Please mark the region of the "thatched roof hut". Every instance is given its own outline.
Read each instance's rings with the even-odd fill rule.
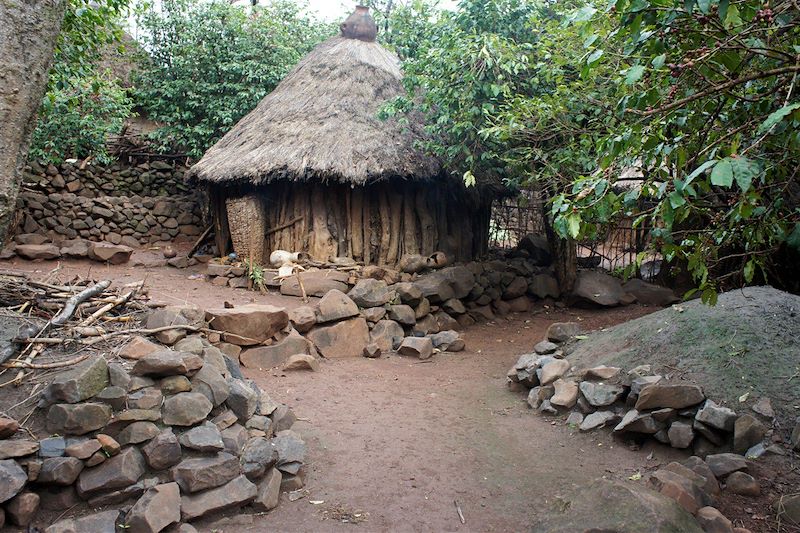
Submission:
[[[465,221],[472,217],[471,208],[486,211],[486,220],[478,223],[488,226],[488,206],[458,180],[443,173],[438,160],[422,152],[417,145],[425,136],[421,118],[415,116],[382,120],[377,117],[382,104],[404,93],[399,59],[374,41],[377,29],[366,8],[360,6],[341,26],[341,35],[326,40],[309,53],[255,109],[243,118],[190,169],[189,177],[209,186],[221,253],[226,250],[229,231],[236,251],[262,259],[265,251],[280,249],[307,252],[320,261],[332,256],[349,256],[367,263],[395,263],[406,253],[428,254],[442,248],[454,257],[471,257],[485,248]],[[450,204],[459,209],[458,213],[448,213]]]

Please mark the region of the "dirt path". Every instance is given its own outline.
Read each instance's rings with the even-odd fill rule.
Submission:
[[[649,448],[634,452],[605,432],[578,434],[558,421],[532,414],[521,393],[508,390],[505,373],[518,354],[530,349],[551,322],[581,318],[593,330],[648,311],[638,307],[606,312],[556,312],[484,325],[471,328],[466,334],[467,350],[461,353],[436,355],[428,364],[395,355],[377,360],[357,359],[324,361],[320,373],[276,373],[245,372],[275,397],[295,407],[300,420],[295,427],[308,441],[307,497],[291,503],[284,496],[280,507],[262,521],[239,520],[226,531],[347,531],[355,526],[336,519],[338,513],[361,513],[366,519],[357,529],[367,531],[527,531],[537,511],[565,489],[601,476],[622,478],[680,455],[669,448],[651,444]],[[458,501],[467,523],[461,524],[453,501]],[[652,450],[654,459],[646,460]]]
[[[533,414],[524,401],[524,394],[507,389],[505,373],[521,353],[530,351],[552,321],[580,320],[588,331],[607,326],[653,311],[647,308],[633,306],[609,311],[540,309],[535,313],[472,327],[465,334],[467,349],[459,354],[441,354],[424,363],[398,356],[323,361],[320,373],[244,372],[275,398],[294,407],[301,420],[294,426],[308,442],[306,497],[291,503],[284,494],[280,506],[266,516],[232,515],[220,522],[212,520],[196,524],[201,531],[364,531],[527,531],[536,516],[563,491],[601,476],[624,478],[679,456],[674,450],[655,444],[635,452],[603,430],[584,435],[563,425],[563,421]],[[238,304],[256,301],[292,307],[300,304],[299,299],[214,287],[200,279],[190,279],[203,268],[180,270],[164,267],[145,269],[126,265],[110,267],[83,262],[62,263],[61,280],[75,275],[108,278],[124,284],[147,276],[152,298],[170,303],[189,302],[205,307],[218,306],[225,300]],[[56,263],[11,262],[0,262],[0,268],[45,273],[55,267]],[[360,513],[358,527],[341,520]],[[466,523],[461,525],[454,501],[461,506]]]

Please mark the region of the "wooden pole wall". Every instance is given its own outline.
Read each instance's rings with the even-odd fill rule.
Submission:
[[[308,252],[315,260],[327,260],[339,256],[346,256],[367,264],[396,265],[405,254],[429,255],[436,251],[443,251],[454,261],[470,260],[487,252],[490,203],[476,194],[470,195],[458,187],[447,188],[424,183],[412,184],[407,182],[381,183],[366,187],[285,182],[279,182],[259,189],[257,194],[264,206],[264,263],[271,251],[279,249]],[[222,226],[228,226],[223,207],[225,190],[219,190],[212,202],[221,240],[227,235]]]

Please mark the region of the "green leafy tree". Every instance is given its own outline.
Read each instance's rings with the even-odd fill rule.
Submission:
[[[392,0],[367,0],[364,5],[371,8],[371,13],[378,27],[378,41],[382,44],[396,53],[403,61],[418,57],[435,37],[435,31],[440,14],[439,0],[410,0],[406,1]]]
[[[599,168],[578,178],[569,192],[556,198],[552,210],[574,231],[583,232],[600,213],[631,216],[652,227],[653,246],[679,271],[688,271],[706,301],[714,302],[718,289],[767,281],[798,290],[794,269],[800,248],[800,159],[800,101],[796,79],[800,70],[800,11],[792,0],[765,3],[759,0],[689,0],[680,3],[657,0],[619,0],[599,9],[589,8],[575,22],[592,50],[582,67],[587,77],[610,61],[624,61],[616,80],[618,91],[614,111],[620,119],[620,128],[601,138]],[[610,186],[625,168],[639,168],[643,176],[642,186],[617,195]],[[616,39],[622,39],[622,49],[608,46]]]
[[[570,185],[575,175],[585,173],[597,166],[594,147],[597,139],[614,127],[615,117],[597,103],[607,100],[613,67],[600,68],[591,80],[581,78],[579,65],[588,55],[576,28],[565,23],[574,5],[547,6],[522,0],[495,0],[488,2],[463,0],[456,13],[443,15],[431,33],[433,37],[423,48],[424,52],[405,64],[406,82],[415,99],[399,100],[387,109],[387,113],[419,109],[427,115],[430,140],[425,147],[442,158],[451,172],[463,177],[468,185],[487,187],[527,185],[539,189],[543,198],[556,196]],[[571,239],[578,236],[574,219],[555,218],[542,206],[549,240],[557,255],[556,273],[562,286],[568,291],[575,279],[575,245]]]
[[[126,12],[128,0],[69,0],[55,51],[54,62],[49,74],[48,88],[39,111],[39,118],[33,134],[29,157],[42,161],[58,163],[70,157],[79,158],[94,157],[101,161],[108,161],[106,142],[108,135],[119,132],[125,119],[131,115],[132,101],[120,82],[100,67],[103,51],[113,47],[122,47],[120,40],[122,33],[120,21]]]
[[[163,124],[153,137],[163,149],[181,149],[194,158],[200,156],[263,98],[314,45],[335,32],[334,27],[305,17],[294,2],[282,0],[251,8],[232,7],[227,1],[193,2],[186,0],[163,0],[160,11],[151,6],[141,11],[138,19],[143,31],[143,45],[149,53],[149,61],[136,80],[137,100],[151,118]]]

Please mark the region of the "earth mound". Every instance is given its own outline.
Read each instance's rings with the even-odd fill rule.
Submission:
[[[799,414],[800,380],[800,296],[764,286],[731,291],[720,295],[716,306],[708,306],[697,300],[679,304],[617,326],[594,333],[575,344],[569,357],[571,362],[579,368],[587,368],[604,364],[629,369],[646,364],[651,366],[652,373],[688,380],[702,386],[707,396],[735,407],[749,407],[762,397],[769,397],[780,421],[792,421]]]

